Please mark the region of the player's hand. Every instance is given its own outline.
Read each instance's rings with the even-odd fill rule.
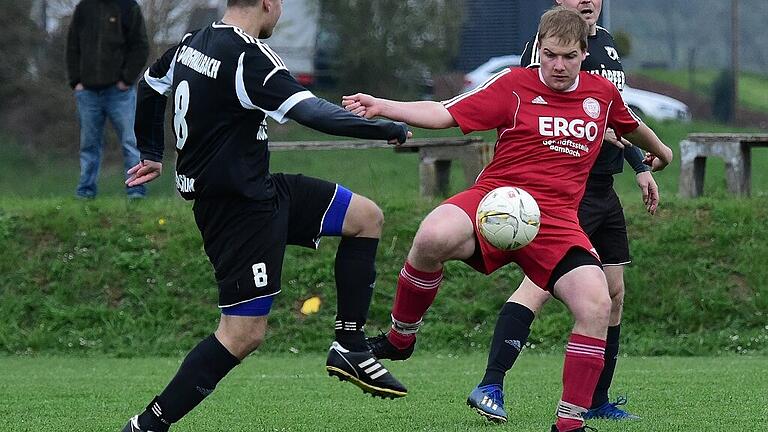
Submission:
[[[658,207],[659,199],[659,193],[657,184],[651,173],[646,171],[637,174],[636,177],[637,184],[641,191],[643,201],[648,212],[652,215],[654,215]]]
[[[612,128],[607,128],[604,135],[604,141],[606,141],[610,143],[619,148],[624,149],[624,145],[623,144],[618,138],[615,132]]]
[[[130,89],[131,87],[131,86],[122,81],[118,81],[116,85],[119,90],[122,91],[126,91]]]
[[[77,83],[74,88],[74,91],[81,91],[85,89],[84,85],[81,83]]]
[[[650,153],[646,153],[644,160],[643,158],[643,163],[651,167],[652,172],[662,171],[668,164],[663,161],[656,156]]]
[[[346,110],[355,114],[369,119],[379,115],[381,111],[378,103],[378,99],[370,95],[361,93],[342,97],[342,107]]]
[[[130,177],[126,180],[125,184],[130,187],[138,186],[153,180],[162,174],[162,163],[149,160],[142,160],[136,165],[128,170],[127,173]]]
[[[399,139],[395,138],[396,139],[392,139],[388,140],[388,144],[397,146],[398,145],[402,144],[406,141],[401,142],[400,143]],[[407,131],[406,134],[406,140],[412,138],[413,136],[412,132],[411,131]]]
[[[611,128],[607,128],[604,137],[604,141],[606,141],[621,149],[624,149],[628,147],[633,147],[632,143],[622,138],[617,137],[615,131]]]

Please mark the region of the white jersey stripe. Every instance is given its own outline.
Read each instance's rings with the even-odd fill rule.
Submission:
[[[267,81],[276,73],[280,70],[286,70],[287,72],[287,68],[283,67],[275,67],[265,78],[262,84],[264,86],[266,86]]]
[[[242,107],[246,109],[261,109],[253,103],[250,98],[246,90],[243,75],[243,61],[245,53],[244,51],[240,56],[238,60],[238,66],[236,72],[235,78],[235,82],[236,92],[239,100]]]
[[[145,80],[150,87],[160,94],[167,96],[171,93],[173,82],[173,76],[176,60],[176,55],[175,53],[169,69],[164,77],[158,78],[150,76],[150,69],[146,69],[144,76]]]
[[[305,90],[294,94],[286,100],[281,105],[277,110],[273,111],[264,111],[267,115],[271,117],[276,121],[282,124],[287,122],[288,120],[285,116],[290,109],[300,102],[306,99],[314,98],[316,96],[309,91]]]
[[[276,68],[281,68],[279,67],[286,68],[281,58],[265,44],[260,41],[257,41],[256,44],[265,55],[273,63]]]

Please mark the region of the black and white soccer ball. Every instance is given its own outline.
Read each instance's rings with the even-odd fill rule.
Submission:
[[[504,250],[514,250],[522,248],[531,242],[538,233],[540,224],[540,212],[537,202],[529,193],[522,189],[515,187],[500,187],[488,192],[478,205],[476,217],[477,225],[480,232],[487,241],[496,248]]]

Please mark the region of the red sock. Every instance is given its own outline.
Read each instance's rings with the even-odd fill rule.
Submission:
[[[581,416],[591,405],[592,396],[596,387],[599,377],[604,365],[604,356],[606,341],[599,339],[576,334],[572,334],[566,347],[565,360],[563,372],[563,393],[558,407],[556,428],[561,432],[572,431],[583,426],[584,422]]]
[[[412,324],[416,327],[434,300],[442,280],[442,269],[436,272],[426,272],[415,269],[406,261],[404,266],[399,275],[394,303],[392,311],[392,319],[401,323]],[[411,345],[415,338],[415,332],[405,334],[397,331],[395,324],[388,335],[389,341],[399,349],[403,349]]]

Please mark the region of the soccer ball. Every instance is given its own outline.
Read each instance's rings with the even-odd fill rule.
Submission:
[[[516,187],[499,187],[489,192],[480,202],[477,209],[476,220],[479,231],[488,242],[498,249],[507,250],[517,250],[530,243],[538,233],[540,222],[540,212],[537,202],[528,192]]]

